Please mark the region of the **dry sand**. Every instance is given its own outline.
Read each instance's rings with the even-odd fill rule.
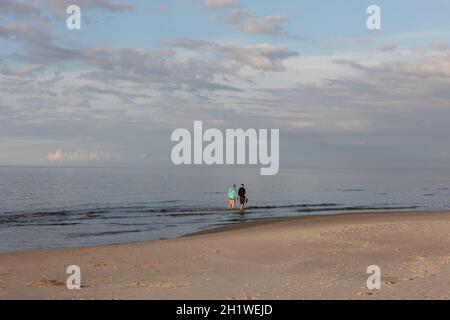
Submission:
[[[450,295],[450,212],[409,212],[405,213],[372,213],[294,218],[262,223],[248,223],[243,227],[224,229],[210,233],[169,240],[132,244],[0,254],[0,299],[404,299],[448,299]],[[68,290],[65,285],[68,276],[65,272],[68,265],[77,265],[81,266],[82,290]],[[369,265],[379,265],[382,273],[382,286],[380,290],[369,290],[365,288],[367,277],[366,270]]]

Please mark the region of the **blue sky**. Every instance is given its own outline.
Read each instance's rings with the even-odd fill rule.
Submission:
[[[409,33],[416,34],[425,32],[438,33],[449,29],[448,21],[450,5],[442,0],[426,1],[363,1],[359,0],[339,1],[275,1],[266,0],[252,1],[241,1],[239,6],[212,10],[202,6],[202,1],[168,0],[170,1],[124,1],[134,7],[133,11],[117,15],[113,13],[96,10],[87,13],[88,17],[94,21],[85,25],[81,32],[74,34],[64,28],[54,30],[62,35],[69,34],[88,44],[121,44],[125,46],[153,48],[160,46],[163,41],[169,38],[184,37],[207,39],[221,39],[232,42],[239,41],[257,42],[270,40],[276,42],[286,41],[275,36],[261,35],[246,35],[224,22],[213,18],[213,15],[243,8],[253,10],[257,16],[284,15],[290,17],[283,25],[291,35],[301,37],[304,41],[296,41],[299,47],[306,47],[306,43],[323,41],[337,37],[368,37],[377,39]],[[366,16],[365,11],[370,4],[378,4],[382,9],[383,29],[375,33],[368,30],[365,24]],[[405,39],[404,45],[416,43],[413,39]]]
[[[163,1],[51,0],[16,1],[6,0],[0,3],[0,165],[137,165],[170,166],[170,132],[179,127],[191,128],[194,120],[203,120],[206,126],[222,128],[281,128],[282,164],[299,167],[399,167],[450,167],[449,118],[450,114],[450,1],[362,1],[176,0]],[[65,8],[74,2],[82,8],[82,30],[67,30]],[[381,8],[382,30],[371,31],[366,28],[366,8],[373,3]]]

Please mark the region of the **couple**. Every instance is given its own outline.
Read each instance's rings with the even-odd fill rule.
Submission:
[[[231,188],[228,190],[226,198],[227,198],[228,202],[228,209],[234,210],[236,200],[237,201],[238,196],[239,197],[240,203],[240,209],[242,215],[244,211],[245,202],[246,203],[248,202],[248,198],[246,196],[246,191],[244,187],[244,184],[241,184],[239,189],[240,190],[236,191],[236,186],[234,183]]]

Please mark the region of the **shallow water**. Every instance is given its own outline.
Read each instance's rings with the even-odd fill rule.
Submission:
[[[405,170],[283,170],[275,177],[261,177],[258,169],[173,168],[160,170],[140,168],[94,168],[0,167],[0,252],[23,250],[132,242],[175,237],[227,224],[269,218],[370,210],[444,210],[450,208],[450,172]],[[224,196],[229,183],[246,183],[249,199],[246,216],[232,215],[225,210]]]

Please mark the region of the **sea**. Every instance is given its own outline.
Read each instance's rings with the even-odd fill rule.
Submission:
[[[396,169],[282,169],[276,176],[260,176],[258,168],[177,167],[161,169],[119,167],[28,167],[2,166],[0,170],[0,252],[6,252],[127,243],[172,238],[229,225],[258,220],[311,215],[328,215],[346,212],[430,211],[450,209],[450,171],[440,170]],[[232,183],[245,184],[249,201],[244,215],[226,210],[225,193]]]

